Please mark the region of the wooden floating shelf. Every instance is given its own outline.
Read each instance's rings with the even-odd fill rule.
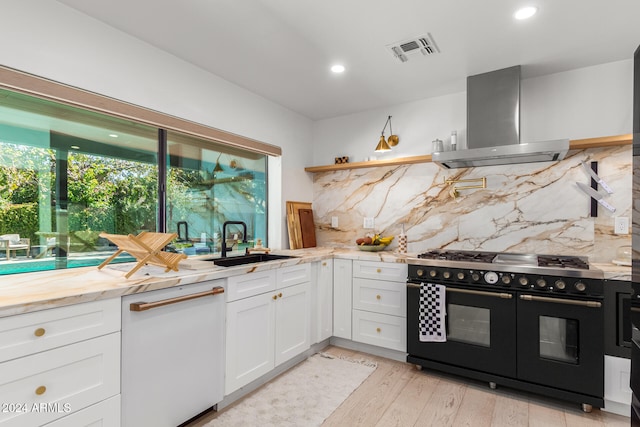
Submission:
[[[408,164],[426,163],[432,161],[432,155],[425,155],[388,159],[338,164],[322,166],[316,166],[306,167],[304,171],[312,173],[344,170],[385,166],[396,166]],[[631,145],[633,141],[632,133],[622,135],[574,140],[570,140],[570,150],[577,150],[624,145]]]

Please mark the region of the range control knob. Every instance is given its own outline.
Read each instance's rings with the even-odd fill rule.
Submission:
[[[501,278],[502,283],[506,285],[509,285],[511,282],[511,276],[504,274]]]
[[[416,272],[417,276],[422,277],[424,274],[424,270],[422,269],[417,269]]]
[[[458,272],[456,276],[458,280],[464,280],[465,278],[465,273],[463,272]]]
[[[565,282],[561,280],[557,280],[554,285],[555,285],[555,288],[559,290],[563,290],[566,288],[566,284]]]
[[[542,278],[540,278],[536,280],[536,286],[539,288],[545,288],[547,285],[546,280]]]
[[[522,276],[518,278],[518,282],[520,285],[521,286],[525,287],[529,285],[529,281],[527,277],[523,276]]]
[[[443,278],[446,279],[450,279],[451,277],[451,273],[449,271],[445,271],[444,273],[443,271]]]
[[[586,285],[582,282],[576,282],[574,285],[574,287],[577,291],[582,292],[584,292],[586,289]]]
[[[498,273],[493,272],[489,271],[491,272],[486,272],[484,276],[484,280],[489,284],[496,284],[499,278],[497,274]]]
[[[473,272],[471,275],[471,277],[474,282],[478,282],[480,279],[480,274],[476,272]]]
[[[435,270],[429,270],[429,277],[436,277],[438,274],[439,273]]]

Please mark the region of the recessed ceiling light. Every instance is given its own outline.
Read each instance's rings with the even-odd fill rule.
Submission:
[[[527,19],[531,17],[537,13],[537,7],[529,6],[528,7],[524,7],[516,11],[514,15],[515,19],[522,20]]]
[[[75,145],[71,145],[70,148],[75,150],[79,150],[80,148],[79,146]]]
[[[338,64],[331,66],[331,71],[335,73],[341,73],[345,71],[345,67],[342,65]]]
[[[118,138],[118,135],[116,134],[109,134],[110,137],[114,138]]]

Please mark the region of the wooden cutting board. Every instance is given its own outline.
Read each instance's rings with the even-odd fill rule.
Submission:
[[[316,246],[315,226],[313,219],[313,212],[311,208],[311,203],[307,202],[302,202],[286,201],[287,219],[287,223],[289,238],[290,249],[298,249]]]
[[[316,247],[315,224],[314,226],[313,211],[310,209],[299,209],[298,211],[300,220],[300,224],[302,241],[302,248]]]

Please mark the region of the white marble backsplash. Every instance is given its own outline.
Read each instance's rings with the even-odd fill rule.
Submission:
[[[617,147],[570,151],[564,161],[446,170],[430,163],[315,173],[313,207],[319,246],[354,247],[355,239],[373,231],[385,235],[399,235],[403,223],[408,237],[408,252],[415,253],[438,248],[588,256],[592,262],[608,262],[613,260],[617,247],[632,244],[630,235],[613,235],[614,216],[631,216],[632,152],[630,145]],[[618,209],[613,214],[599,206],[597,218],[590,217],[590,199],[574,183],[581,182],[589,185],[590,178],[580,165],[581,161],[597,161],[599,174],[614,190],[614,194],[607,196],[607,201]],[[450,194],[450,187],[442,182],[446,179],[472,179],[487,178],[487,189],[462,190],[455,200]],[[363,217],[374,217],[375,230],[364,230]],[[331,228],[331,219],[334,215],[339,221],[339,227]],[[395,240],[389,250],[396,250]]]

